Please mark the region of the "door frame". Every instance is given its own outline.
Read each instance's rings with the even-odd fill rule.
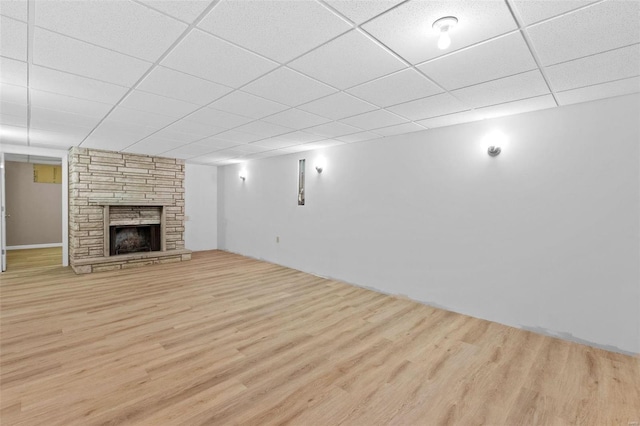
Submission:
[[[62,266],[69,266],[69,252],[68,229],[68,198],[69,194],[68,189],[69,184],[68,179],[68,150],[62,150],[42,148],[14,145],[0,144],[0,152],[7,154],[14,154],[29,155],[56,158],[61,159],[62,171],[62,250]],[[3,232],[3,239],[5,233]]]

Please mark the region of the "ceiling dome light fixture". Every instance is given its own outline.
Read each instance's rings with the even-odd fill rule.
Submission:
[[[440,36],[438,42],[438,48],[442,50],[447,49],[451,43],[451,39],[449,35],[449,31],[457,24],[458,20],[456,17],[450,16],[446,16],[448,17],[443,17],[437,20],[433,23],[433,28],[440,32]]]

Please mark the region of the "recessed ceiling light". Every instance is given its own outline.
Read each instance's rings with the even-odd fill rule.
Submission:
[[[449,47],[451,43],[451,39],[449,35],[449,31],[457,24],[458,20],[456,17],[451,16],[447,16],[439,19],[434,22],[432,27],[437,30],[440,34],[438,45],[439,49],[443,50]]]

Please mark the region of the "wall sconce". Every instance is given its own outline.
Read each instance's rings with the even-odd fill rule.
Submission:
[[[488,148],[488,152],[489,156],[495,157],[501,153],[501,148],[496,146],[489,146]]]
[[[242,169],[239,173],[239,178],[243,181],[245,181],[247,176],[247,172],[246,169]]]
[[[317,157],[315,164],[315,168],[318,173],[322,173],[322,172],[326,165],[326,159],[325,161],[324,157],[319,157],[318,159]]]

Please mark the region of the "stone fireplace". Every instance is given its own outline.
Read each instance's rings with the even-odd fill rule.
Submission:
[[[177,262],[190,259],[191,252],[184,249],[184,162],[180,160],[79,148],[72,148],[69,157],[69,207],[70,264],[76,273],[85,273],[127,268],[157,263]]]

